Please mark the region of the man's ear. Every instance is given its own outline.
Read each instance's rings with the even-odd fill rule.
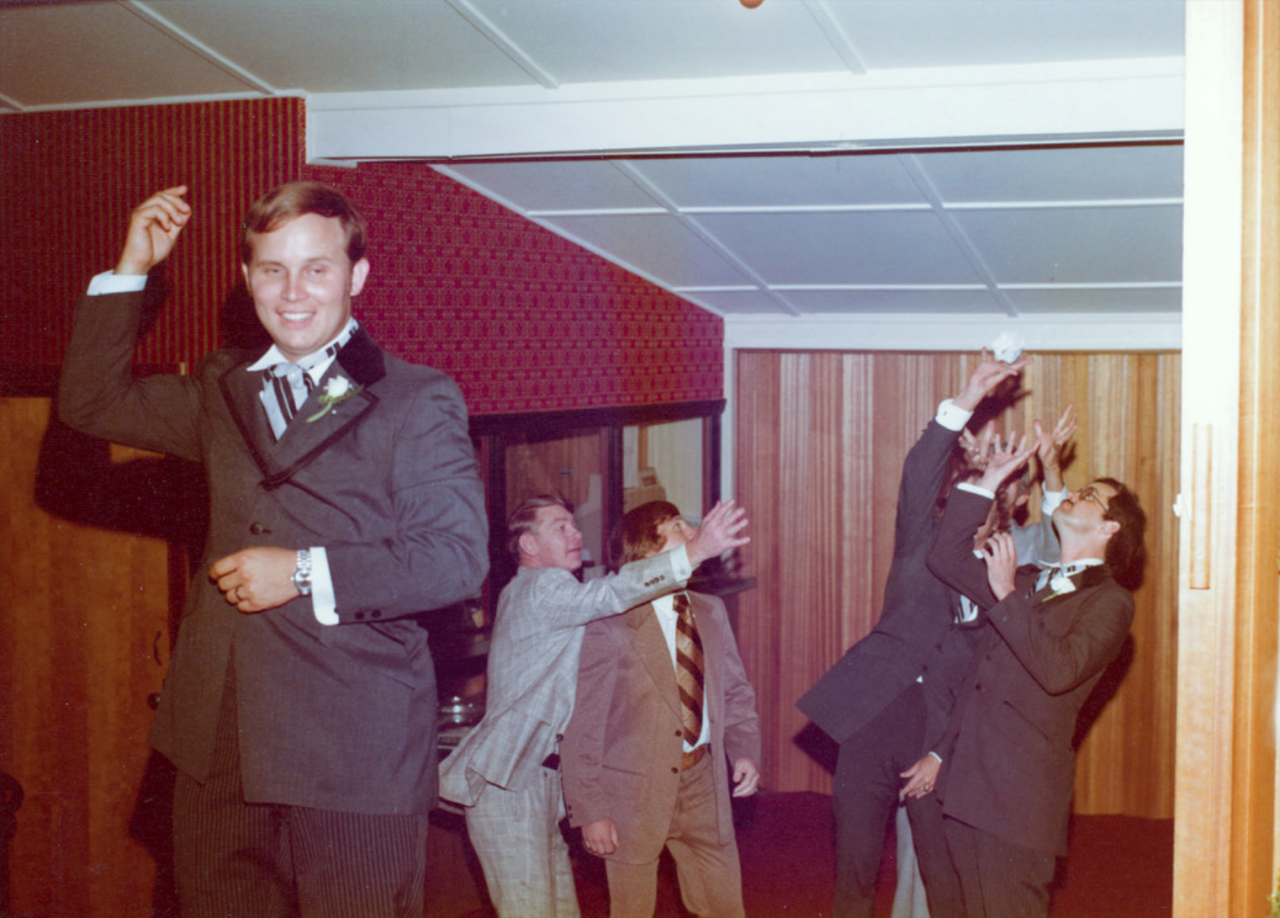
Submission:
[[[1016,500],[1014,505],[1014,509],[1020,508],[1028,503],[1030,494],[1025,491],[1024,490]]]
[[[359,294],[363,287],[370,270],[369,262],[364,258],[362,258],[352,266],[352,279],[350,296],[354,297]]]
[[[1121,530],[1121,525],[1118,521],[1112,520],[1103,520],[1099,527],[1099,531],[1105,534],[1109,538]]]
[[[533,558],[537,558],[537,543],[532,533],[526,532],[520,535],[518,539],[518,545],[522,555]]]

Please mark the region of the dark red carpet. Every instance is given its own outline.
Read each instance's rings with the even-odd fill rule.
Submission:
[[[818,918],[830,915],[833,873],[833,834],[830,796],[808,793],[761,793],[737,809],[745,902],[749,918]],[[1072,826],[1071,857],[1061,863],[1050,914],[1054,918],[1167,918],[1171,913],[1173,820],[1153,820],[1122,816],[1077,816]],[[488,918],[493,914],[482,899],[483,883],[471,857],[464,871],[471,873],[479,888],[457,873],[445,882],[454,888],[428,905],[431,918]],[[608,918],[607,888],[602,863],[575,847],[574,864],[583,918]],[[665,859],[660,877],[656,918],[684,918],[672,864]],[[887,844],[875,914],[877,918],[890,916],[896,870],[892,837]],[[437,858],[431,866],[433,878],[450,869]]]

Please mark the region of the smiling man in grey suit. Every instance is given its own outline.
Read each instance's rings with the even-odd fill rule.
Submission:
[[[625,565],[618,573],[582,583],[572,575],[581,565],[582,537],[566,504],[558,498],[546,496],[525,500],[508,523],[509,548],[520,567],[499,598],[488,663],[485,716],[441,766],[441,795],[466,807],[467,832],[483,867],[491,899],[501,918],[576,918],[579,912],[567,848],[558,826],[565,815],[557,748],[574,708],[580,650],[588,621],[624,611],[682,587],[699,564],[749,540],[739,534],[746,525],[745,514],[730,501],[713,507],[691,539],[673,551]]]
[[[167,257],[192,213],[182,186],[159,192],[135,209],[116,271],[95,278],[77,311],[60,390],[61,416],[73,427],[108,439],[204,463],[210,491],[209,539],[189,591],[151,740],[178,768],[174,805],[175,866],[183,915],[419,916],[424,908],[426,814],[435,802],[435,679],[425,631],[413,615],[474,595],[487,569],[485,514],[462,399],[453,381],[433,370],[404,363],[382,351],[352,317],[352,302],[369,275],[363,218],[335,188],[304,182],[279,187],[254,204],[244,222],[241,267],[259,319],[274,343],[265,354],[216,351],[190,376],[131,377],[130,363],[139,328],[147,273]]]

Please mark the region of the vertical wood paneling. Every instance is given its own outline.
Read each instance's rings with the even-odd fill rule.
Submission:
[[[31,917],[150,915],[156,864],[130,829],[150,753],[145,740],[152,716],[146,697],[160,690],[168,646],[169,598],[168,548],[162,539],[79,524],[50,512],[37,502],[37,466],[49,413],[49,399],[0,398],[0,434],[6,486],[0,490],[0,513],[4,514],[5,563],[0,566],[0,687],[0,765],[23,785],[25,796],[11,848],[12,912]],[[122,471],[137,454],[120,450],[114,456]],[[147,477],[134,480],[147,488],[164,478]]]
[[[795,700],[852,644],[875,625],[892,556],[896,499],[903,459],[942,399],[958,391],[976,359],[971,354],[927,354],[740,351],[736,370],[737,494],[751,512],[753,542],[744,552],[744,567],[758,578],[759,588],[741,597],[740,644],[748,671],[756,685],[766,732],[764,762],[767,785],[779,790],[830,791],[829,777],[804,732],[807,722],[794,707]],[[1178,451],[1179,357],[1172,354],[1040,354],[1024,376],[1020,397],[996,419],[1003,431],[1030,432],[1035,418],[1051,426],[1068,403],[1076,405],[1081,427],[1066,478],[1074,488],[1106,474],[1126,482],[1137,491],[1149,516],[1147,577],[1140,591],[1130,647],[1109,673],[1079,753],[1076,806],[1078,812],[1168,817],[1172,814],[1176,635],[1177,530],[1170,512],[1177,486]]]

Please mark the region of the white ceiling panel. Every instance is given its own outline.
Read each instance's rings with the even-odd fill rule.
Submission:
[[[920,289],[801,290],[784,290],[780,294],[802,314],[875,315],[924,315],[959,314],[998,317],[1007,315],[997,300],[987,289]]]
[[[662,190],[674,206],[685,210],[701,208],[782,208],[786,209],[925,204],[919,189],[895,156],[816,155],[812,156],[781,155],[750,157],[695,157],[637,160],[627,163],[638,175]]]
[[[869,69],[953,67],[976,64],[1119,59],[1181,55],[1183,46],[1183,3],[1179,0],[1070,0],[1063,2],[1004,0],[911,0],[905,3],[826,0],[822,5],[830,10],[863,57]]]
[[[672,287],[734,286],[746,283],[748,279],[727,259],[692,232],[678,220],[666,215],[621,215],[609,217],[552,217],[539,220],[545,225],[595,251],[611,252],[613,260],[647,277],[660,277]]]
[[[692,80],[763,73],[788,74],[846,70],[838,52],[824,41],[822,32],[804,3],[784,0],[749,10],[727,0],[645,0],[639,3],[610,0],[552,0],[532,3],[519,0],[472,0],[474,8],[552,73],[560,84],[603,83],[652,79],[656,71]]]
[[[1032,316],[1061,315],[1085,315],[1093,317],[1104,317],[1110,314],[1159,316],[1179,312],[1181,308],[1181,285],[1162,286],[1121,288],[1114,287],[1082,288],[1063,288],[1024,290],[1018,289],[1006,290],[1005,294],[1020,314]],[[1121,347],[1122,343],[1107,344],[1100,340],[1097,346],[1101,349]]]
[[[956,219],[979,251],[999,282],[1006,284],[1065,284],[1135,282],[1175,282],[1181,279],[1181,207],[1076,207],[1045,209],[1036,208],[956,212]]]
[[[952,206],[968,203],[1072,202],[1146,200],[1182,200],[1182,144],[1154,144],[1148,145],[1079,147],[924,153],[913,157],[945,203]]]
[[[587,210],[602,211],[659,207],[659,203],[613,163],[604,160],[561,161],[475,164],[458,163],[441,170],[456,178],[483,185],[486,193],[531,213]]]
[[[125,99],[141,99],[244,92],[246,85],[209,60],[193,52],[151,26],[122,5],[112,3],[60,5],[32,5],[0,10],[0,93],[27,106],[89,106]]]
[[[160,0],[146,4],[150,9],[203,44],[257,73],[263,80],[279,89],[303,88],[310,92],[351,92],[375,86],[383,90],[408,90],[428,85],[438,88],[532,84],[529,75],[445,2],[353,2],[349,0],[307,0],[298,3],[269,0]]]
[[[925,210],[910,212],[763,213],[701,214],[695,220],[737,257],[749,263],[766,283],[777,285],[816,284],[974,284],[982,281],[933,212]]]

